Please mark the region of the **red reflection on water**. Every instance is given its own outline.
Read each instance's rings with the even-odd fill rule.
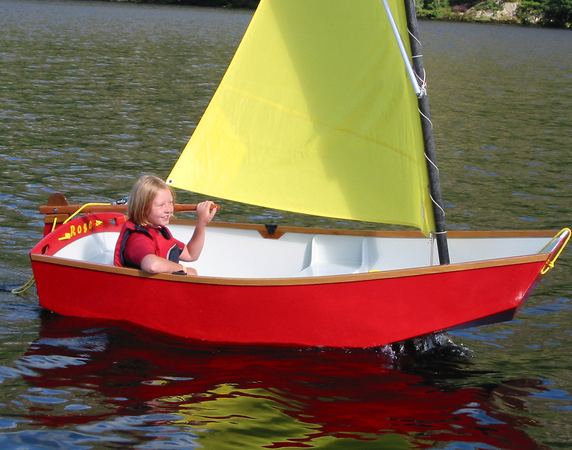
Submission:
[[[282,348],[186,346],[167,344],[148,334],[130,333],[120,329],[93,328],[106,325],[76,319],[51,316],[43,320],[39,339],[31,345],[24,358],[58,355],[81,359],[83,364],[51,367],[31,367],[39,376],[25,377],[30,384],[43,388],[78,387],[96,391],[107,405],[112,405],[110,413],[92,413],[88,410],[49,415],[31,412],[27,417],[48,427],[61,427],[127,415],[171,412],[194,403],[212,402],[225,396],[255,396],[248,390],[254,390],[278,406],[281,411],[299,422],[312,425],[312,433],[271,444],[273,448],[304,446],[312,446],[312,441],[324,436],[365,440],[374,439],[388,433],[403,435],[418,448],[432,447],[440,443],[461,442],[484,444],[497,448],[540,448],[522,429],[533,424],[525,418],[499,410],[499,402],[516,411],[524,409],[524,402],[519,398],[527,393],[507,385],[456,387],[445,382],[437,360],[432,373],[399,369],[388,355],[378,351],[300,350]],[[519,380],[516,384],[541,389],[538,380]],[[232,386],[232,392],[217,393],[217,388],[223,385]],[[453,378],[471,375],[459,368]]]

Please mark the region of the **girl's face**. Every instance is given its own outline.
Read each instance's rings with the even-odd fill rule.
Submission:
[[[173,198],[169,189],[164,189],[159,191],[152,202],[150,211],[148,215],[148,221],[151,225],[156,227],[169,225],[168,224],[174,210]]]

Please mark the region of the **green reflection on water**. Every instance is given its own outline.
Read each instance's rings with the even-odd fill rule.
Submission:
[[[340,432],[335,436],[322,432],[320,424],[302,421],[287,412],[302,410],[303,405],[297,405],[293,399],[264,389],[241,389],[229,384],[223,384],[205,394],[198,396],[181,396],[161,398],[160,402],[179,403],[177,413],[183,417],[174,424],[183,424],[198,437],[198,443],[203,448],[229,449],[244,448],[265,448],[301,446],[315,448],[342,449],[346,448],[359,449],[391,448],[412,448],[406,436],[389,433],[378,435],[346,433]]]

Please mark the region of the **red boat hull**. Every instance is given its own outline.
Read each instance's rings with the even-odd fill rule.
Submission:
[[[124,321],[180,337],[217,342],[282,344],[343,347],[368,347],[386,344],[458,326],[500,314],[513,312],[522,305],[544,263],[540,261],[505,266],[350,282],[301,285],[250,285],[210,284],[206,282],[190,282],[146,276],[132,276],[35,260],[33,264],[41,306],[63,315]]]
[[[348,275],[273,279],[242,279],[180,276],[168,274],[150,275],[137,270],[71,260],[53,256],[61,248],[86,234],[119,230],[122,216],[115,214],[100,214],[74,220],[43,239],[31,251],[32,265],[41,306],[62,315],[123,321],[181,338],[224,343],[248,343],[342,347],[369,347],[383,345],[440,331],[476,324],[510,319],[524,301],[553,252],[477,262]]]

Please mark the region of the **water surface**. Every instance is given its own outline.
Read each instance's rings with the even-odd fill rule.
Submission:
[[[570,370],[572,335],[572,258],[569,250],[539,287],[514,322],[453,334],[453,344],[443,343],[432,351],[398,358],[389,348],[361,351],[213,347],[173,344],[150,334],[109,324],[41,315],[34,290],[20,297],[0,291],[0,448],[300,448],[566,448],[572,446],[572,379]],[[41,234],[42,224],[37,208],[51,192],[63,191],[75,202],[115,200],[126,195],[138,174],[150,172],[165,177],[194,129],[252,16],[248,11],[73,1],[0,0],[0,201],[0,280],[3,289],[23,283],[30,274],[27,252]],[[571,224],[572,68],[570,31],[466,24],[423,22],[421,27],[444,200],[450,229],[555,229]],[[360,226],[224,203],[220,219],[328,226]],[[181,200],[195,201],[198,197],[181,193]]]

